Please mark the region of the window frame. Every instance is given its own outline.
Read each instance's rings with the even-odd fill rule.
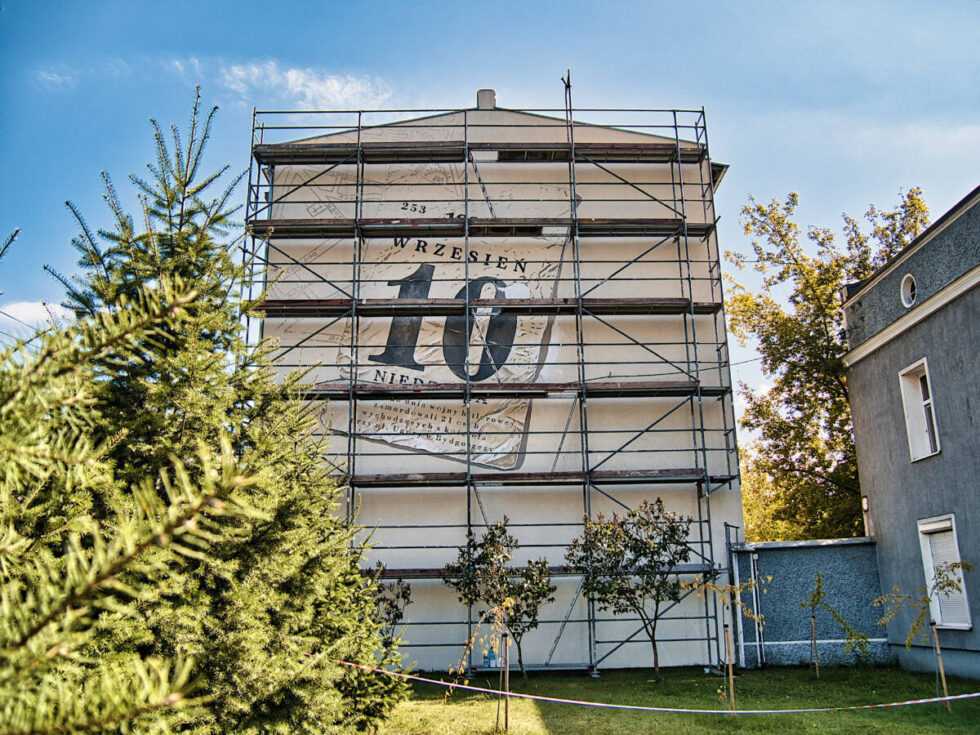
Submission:
[[[958,543],[955,514],[952,513],[918,520],[917,527],[920,550],[927,587],[927,591],[931,589],[935,576],[935,566],[929,537],[934,533],[951,532],[956,556],[955,562],[962,561]],[[971,611],[963,572],[958,570],[967,623],[954,623],[944,622],[938,597],[930,596],[929,601],[931,618],[936,624],[937,628],[952,630],[969,631],[973,629]]]
[[[901,279],[900,290],[901,301],[906,308],[911,308],[917,300],[918,290],[917,284],[914,277],[909,272]]]
[[[911,462],[919,461],[941,453],[940,433],[935,408],[935,399],[933,386],[926,358],[922,358],[899,372],[899,384],[902,401],[906,432]],[[922,397],[922,380],[924,376],[928,397]],[[932,431],[929,431],[930,419]]]

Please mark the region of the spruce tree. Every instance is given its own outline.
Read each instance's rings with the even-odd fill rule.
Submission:
[[[403,687],[392,679],[341,666],[339,660],[375,666],[398,662],[398,653],[383,646],[374,616],[374,582],[360,574],[361,551],[354,528],[337,514],[341,492],[324,467],[325,445],[314,437],[315,417],[298,399],[301,375],[277,382],[266,345],[248,345],[240,321],[256,307],[238,298],[245,268],[236,264],[226,240],[234,210],[228,204],[238,178],[222,185],[225,170],[202,175],[203,156],[216,109],[202,117],[197,99],[185,137],[174,127],[166,133],[153,121],[156,155],[146,178],[130,177],[143,204],[139,227],[125,210],[108,177],[104,176],[112,226],[93,232],[72,206],[82,231],[73,243],[80,252],[81,276],[61,279],[68,289],[68,304],[79,315],[117,312],[141,287],[178,280],[197,294],[184,319],[140,346],[140,362],[99,361],[96,366],[100,422],[96,429],[123,485],[167,466],[170,457],[193,458],[199,447],[226,441],[251,482],[243,492],[252,514],[220,517],[196,558],[171,567],[168,584],[137,602],[138,617],[110,621],[92,646],[102,656],[130,653],[193,656],[207,701],[191,724],[195,732],[337,732],[368,727],[387,712]],[[192,482],[205,468],[185,459]]]
[[[251,512],[240,506],[237,493],[247,484],[226,441],[219,455],[202,448],[192,460],[203,469],[196,484],[179,460],[124,492],[107,457],[108,444],[94,440],[91,429],[99,422],[94,363],[110,361],[121,367],[139,359],[138,345],[150,341],[178,323],[194,295],[178,285],[162,282],[155,290],[139,292],[135,301],[122,303],[114,313],[102,313],[63,330],[47,330],[0,353],[0,733],[49,733],[117,730],[126,726],[144,732],[194,715],[195,693],[191,658],[173,660],[131,652],[107,658],[90,655],[98,636],[98,625],[131,617],[141,596],[150,595],[165,578],[174,554],[195,557],[219,515]]]

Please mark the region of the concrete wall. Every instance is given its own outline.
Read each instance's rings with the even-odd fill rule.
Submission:
[[[854,365],[848,373],[862,490],[869,497],[870,517],[877,543],[882,587],[889,591],[896,584],[909,593],[926,584],[918,537],[917,520],[954,513],[961,559],[980,564],[980,506],[977,502],[980,477],[980,373],[977,360],[977,346],[980,342],[980,289],[975,288]],[[927,358],[941,451],[937,454],[912,462],[910,458],[898,373],[921,358]],[[980,677],[980,573],[965,574],[965,583],[973,621],[973,630],[942,630],[940,639],[951,654],[946,664],[952,673]],[[928,647],[907,654],[902,644],[913,616],[904,613],[888,628],[888,636],[903,665],[930,668]]]
[[[826,602],[833,607],[853,626],[871,639],[868,661],[882,663],[892,658],[883,635],[883,629],[876,624],[881,614],[871,605],[880,592],[874,541],[869,538],[744,544],[735,547],[735,560],[738,580],[743,582],[755,576],[762,582],[757,594],[744,594],[742,600],[749,608],[763,615],[761,634],[754,621],[743,616],[737,625],[738,661],[741,666],[756,667],[762,662],[768,665],[790,665],[811,663],[812,658],[810,610],[801,607],[800,602],[808,600],[818,574],[822,574]],[[850,664],[859,660],[858,656],[845,651],[844,633],[828,611],[818,610],[816,614],[819,659],[822,664]]]

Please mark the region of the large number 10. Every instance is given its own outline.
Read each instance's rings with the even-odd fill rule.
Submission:
[[[512,349],[516,333],[517,316],[500,314],[499,307],[492,311],[483,336],[484,346],[476,372],[468,377],[473,381],[482,381],[493,375],[506,361]],[[422,372],[427,367],[416,362],[414,355],[418,342],[422,316],[394,316],[383,353],[367,356],[370,361]],[[466,360],[476,319],[471,316],[469,320],[464,316],[447,316],[443,335],[442,346],[445,363],[453,373],[462,379],[466,380]],[[424,299],[428,297],[434,271],[434,265],[424,263],[416,271],[402,279],[388,282],[388,286],[399,286],[398,299]],[[468,294],[470,299],[480,298],[485,284],[494,286],[494,298],[503,298],[506,284],[495,277],[481,277],[470,282],[458,291],[455,298],[462,299]]]

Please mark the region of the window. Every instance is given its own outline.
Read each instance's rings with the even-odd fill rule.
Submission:
[[[926,581],[931,592],[936,576],[935,571],[938,566],[961,562],[956,535],[955,517],[951,514],[918,521],[919,539]],[[962,591],[943,594],[932,595],[930,599],[930,609],[933,620],[941,627],[961,629],[972,629],[970,612],[962,572],[956,569],[955,574]]]
[[[900,382],[911,460],[915,461],[936,454],[941,450],[927,363],[924,359],[906,368],[900,374]]]
[[[901,281],[901,297],[904,307],[910,307],[915,303],[917,292],[917,287],[914,277],[910,274],[906,274]]]

